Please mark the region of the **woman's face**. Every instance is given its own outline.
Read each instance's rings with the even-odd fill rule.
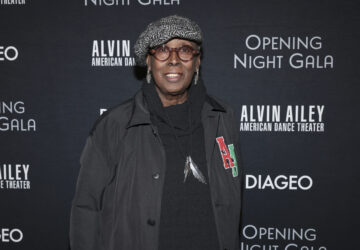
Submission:
[[[177,54],[174,50],[168,59],[164,61],[160,61],[150,55],[147,55],[146,61],[148,68],[152,71],[152,75],[154,79],[157,90],[159,94],[167,96],[169,95],[174,96],[183,94],[186,91],[190,84],[194,74],[200,66],[200,55],[194,57],[190,60],[185,62],[180,60],[177,55]],[[188,45],[195,49],[198,48],[196,43],[187,40],[177,39],[173,39],[164,44],[170,48],[178,48],[185,45]]]

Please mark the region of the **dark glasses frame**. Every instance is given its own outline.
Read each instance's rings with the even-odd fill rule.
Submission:
[[[187,62],[193,59],[194,57],[199,55],[200,53],[199,49],[195,49],[189,45],[184,45],[180,47],[176,48],[171,48],[165,45],[160,45],[150,49],[149,52],[150,55],[154,56],[154,58],[160,61],[165,61],[169,59],[173,51],[175,51],[177,56],[181,61],[186,62]],[[185,60],[180,57],[179,55],[179,51],[184,48],[188,48],[187,49],[191,50],[192,55],[190,59]],[[160,59],[157,57],[156,56],[156,51],[160,49],[164,49],[164,48],[169,52],[168,57],[165,59]]]

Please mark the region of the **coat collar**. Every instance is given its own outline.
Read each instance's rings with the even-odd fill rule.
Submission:
[[[141,125],[151,124],[150,115],[150,113],[148,109],[143,94],[143,92],[144,91],[140,90],[135,94],[134,98],[134,102],[132,112],[130,119],[126,128],[129,128],[134,126]],[[210,116],[214,114],[213,112],[226,112],[226,109],[217,101],[213,98],[208,95],[207,94],[203,109],[202,110],[203,115],[210,115]]]
[[[142,90],[140,90],[135,94],[132,112],[127,127],[128,128],[139,125],[151,124],[150,115],[150,113],[145,102]]]
[[[217,101],[212,97],[208,95],[207,94],[205,101],[205,105],[203,106],[206,107],[206,104],[211,105],[208,108],[209,110],[214,111],[222,112],[226,112],[226,109]],[[204,110],[204,109],[203,107],[203,112]]]

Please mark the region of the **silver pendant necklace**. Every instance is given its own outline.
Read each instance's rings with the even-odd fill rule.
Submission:
[[[204,176],[189,154],[188,156],[186,156],[184,171],[184,184],[190,172],[198,181],[199,181],[204,184],[207,184],[205,176]],[[174,127],[172,123],[170,118],[167,113],[166,110],[164,110],[172,130],[179,148],[180,152],[184,157],[185,155],[182,150],[181,146],[179,142],[179,139],[177,135]],[[190,139],[190,148],[189,152],[191,153],[192,138],[191,119],[191,113],[190,102],[189,104],[189,119]]]
[[[190,171],[193,175],[193,176],[201,182],[207,185],[205,177],[202,173],[198,167],[192,159],[191,156],[187,156],[186,159],[184,171],[184,182],[185,182],[187,177]]]

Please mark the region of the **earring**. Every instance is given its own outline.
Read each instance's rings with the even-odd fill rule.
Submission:
[[[199,69],[197,69],[194,81],[194,85],[196,85],[198,83],[199,75]]]
[[[150,68],[148,68],[146,78],[147,83],[150,84],[151,80],[151,77]]]

